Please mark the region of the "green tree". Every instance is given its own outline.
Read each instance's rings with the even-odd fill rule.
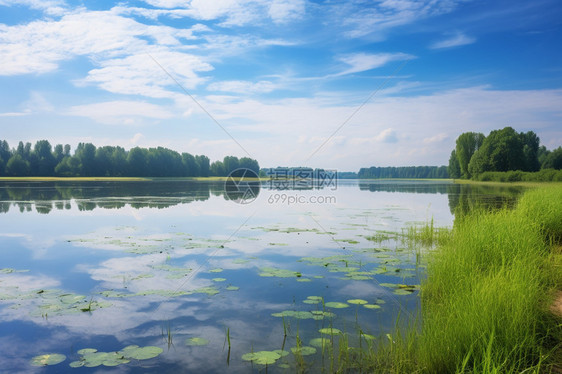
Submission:
[[[191,177],[195,177],[200,175],[200,169],[196,159],[195,156],[192,155],[188,153],[182,153],[182,162],[184,169],[184,176]]]
[[[14,154],[8,161],[6,165],[6,171],[7,175],[12,176],[29,176],[31,169],[29,161],[23,159],[19,154]]]
[[[523,171],[527,171],[532,172],[540,170],[540,165],[538,158],[540,139],[533,131],[529,131],[526,133],[520,133],[521,141],[523,145],[524,165]]]
[[[455,151],[454,149],[451,153],[449,160],[448,171],[449,177],[452,178],[456,179],[461,177],[461,172],[459,162]]]
[[[538,161],[541,166],[541,168],[544,168],[543,165],[547,157],[550,153],[550,151],[543,145],[544,146],[540,146],[538,150]]]
[[[80,176],[94,176],[96,172],[96,163],[95,158],[96,152],[96,148],[93,144],[89,143],[79,143],[76,149],[75,156],[78,160],[81,166]]]
[[[12,152],[10,150],[9,145],[7,141],[3,140],[4,141],[0,141],[0,159],[4,160],[4,162],[7,162],[10,158],[12,156]]]
[[[54,157],[57,164],[61,162],[65,155],[64,154],[63,144],[57,144],[54,148],[53,153],[53,157]]]
[[[212,163],[210,167],[210,175],[213,176],[226,176],[226,170],[222,161],[216,161]]]
[[[462,178],[467,179],[471,177],[468,166],[471,159],[474,153],[480,148],[484,141],[485,137],[482,133],[467,132],[462,134],[457,138],[455,151],[457,156],[461,174]]]
[[[487,171],[498,171],[521,170],[525,169],[525,158],[521,136],[512,127],[505,127],[504,129],[492,131],[485,139],[481,146],[473,156],[470,162],[469,168],[469,172],[472,177],[476,177],[481,173]]]
[[[128,176],[134,176],[138,177],[147,176],[147,150],[139,147],[135,147],[130,150],[127,156],[127,172]]]
[[[65,177],[70,177],[81,176],[82,165],[77,157],[69,156],[64,156],[60,163],[55,167],[54,172],[55,170],[55,175]]]
[[[543,168],[545,169],[549,168],[558,170],[562,169],[562,147],[558,147],[558,148],[552,151],[547,155],[543,164]]]
[[[257,160],[246,157],[244,157],[239,160],[239,167],[242,168],[246,168],[251,170],[258,174],[260,170],[260,168],[259,164]]]
[[[225,175],[227,175],[233,171],[239,168],[239,161],[237,157],[233,156],[227,156],[223,158],[223,163],[225,171]]]
[[[57,162],[52,152],[52,148],[50,144],[47,140],[41,140],[36,142],[32,156],[32,162],[31,167],[33,175],[38,176],[50,176],[54,175],[54,169],[57,163]]]
[[[204,177],[208,177],[210,174],[210,161],[208,157],[204,155],[196,155],[195,158],[197,162],[199,169],[199,176]]]

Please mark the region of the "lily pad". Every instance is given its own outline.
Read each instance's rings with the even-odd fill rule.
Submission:
[[[231,286],[233,285],[226,287],[225,289],[229,291],[235,291],[239,290],[239,287],[237,286]]]
[[[329,346],[332,344],[330,339],[326,338],[315,338],[310,340],[309,344],[312,346],[320,348],[324,348]]]
[[[260,351],[258,352],[248,353],[243,355],[241,358],[246,361],[252,361],[258,364],[267,365],[274,364],[282,355],[275,351]]]
[[[124,357],[129,358],[140,360],[150,359],[156,357],[162,353],[163,349],[158,347],[152,346],[140,347],[132,345],[124,348],[124,349],[118,352],[124,356]]]
[[[215,268],[208,271],[211,273],[219,273],[223,271],[223,269],[221,268]]]
[[[323,328],[319,330],[320,333],[330,335],[336,335],[341,333],[341,330],[334,328],[329,327],[327,328]]]
[[[299,347],[295,347],[291,348],[291,351],[294,353],[292,354],[304,356],[311,355],[316,353],[316,348],[308,346],[303,346]]]
[[[338,309],[345,308],[349,307],[349,305],[345,303],[339,302],[328,302],[324,304],[326,305],[325,306],[329,308],[333,308]]]
[[[267,267],[260,269],[261,271],[258,276],[267,277],[276,277],[285,278],[300,277],[303,275],[299,272],[284,269],[280,269],[268,267]]]
[[[380,305],[374,304],[365,304],[362,306],[368,309],[380,309],[381,307]]]
[[[346,303],[358,305],[368,304],[368,301],[361,299],[351,299],[346,301],[348,302]]]
[[[212,281],[217,282],[222,282],[226,281],[226,278],[213,278]]]
[[[30,363],[34,366],[42,366],[55,365],[60,363],[66,360],[66,356],[62,354],[52,353],[48,354],[45,354],[36,356],[31,359]]]
[[[195,346],[203,346],[208,344],[209,342],[207,339],[199,337],[191,337],[193,338],[188,338],[186,341],[186,345]]]

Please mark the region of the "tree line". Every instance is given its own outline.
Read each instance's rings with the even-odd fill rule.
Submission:
[[[232,171],[238,168],[247,168],[259,173],[259,165],[256,160],[245,157],[239,159],[234,156],[226,156],[223,160],[210,163],[210,159],[204,155],[192,155],[188,153],[180,153],[163,147],[151,148],[134,147],[128,151],[118,146],[105,146],[97,147],[90,143],[79,143],[72,155],[71,146],[59,144],[52,147],[48,140],[38,140],[33,147],[30,142],[24,144],[21,140],[16,148],[10,149],[8,141],[0,141],[0,176],[12,176],[16,177],[29,176],[90,177],[193,177],[226,176]]]
[[[394,178],[412,178],[416,179],[421,178],[425,179],[444,178],[449,178],[448,170],[446,166],[411,166],[409,167],[379,167],[361,168],[357,175],[359,179],[371,179]]]
[[[562,169],[562,146],[552,151],[547,150],[545,146],[540,146],[540,138],[532,131],[518,133],[511,126],[498,130],[494,130],[486,137],[482,133],[468,132],[462,133],[456,140],[456,147],[451,153],[449,160],[448,171],[451,178],[478,179],[483,173],[492,172],[505,172],[518,170],[524,172],[537,172],[544,169]]]

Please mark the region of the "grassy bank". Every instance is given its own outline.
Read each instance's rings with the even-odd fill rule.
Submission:
[[[561,361],[562,319],[552,314],[551,307],[557,290],[562,290],[562,257],[559,246],[562,239],[562,187],[551,186],[527,191],[520,200],[516,209],[493,212],[475,212],[456,220],[451,236],[429,255],[427,278],[422,284],[422,308],[420,320],[411,322],[410,328],[393,333],[392,343],[381,343],[367,354],[361,366],[370,372],[412,373],[488,373],[551,372]]]

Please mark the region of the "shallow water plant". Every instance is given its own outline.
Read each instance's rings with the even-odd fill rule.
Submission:
[[[30,364],[34,366],[44,366],[55,365],[60,363],[66,360],[66,356],[62,354],[52,353],[48,354],[39,355],[34,357],[30,360]]]

